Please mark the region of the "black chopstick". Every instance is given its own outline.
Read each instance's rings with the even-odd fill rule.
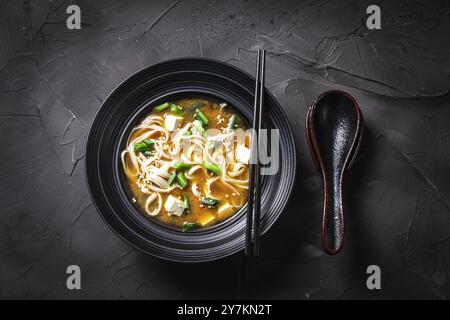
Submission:
[[[245,255],[250,255],[252,246],[252,238],[253,220],[255,219],[255,239],[257,242],[253,254],[258,256],[259,252],[259,234],[260,222],[259,224],[260,211],[259,180],[259,168],[258,145],[258,138],[261,126],[261,115],[262,107],[261,98],[263,95],[264,79],[260,77],[264,75],[264,59],[265,55],[264,50],[258,50],[256,75],[254,108],[253,119],[253,132],[251,142],[251,157],[249,173],[248,205],[246,224],[245,245]],[[252,214],[256,203],[255,217]],[[255,197],[255,184],[256,186],[257,195]],[[256,156],[256,162],[254,157],[254,156]]]
[[[255,165],[255,186],[256,190],[255,195],[255,201],[254,208],[255,206],[254,219],[254,256],[259,256],[260,240],[260,223],[261,201],[261,193],[260,172],[259,149],[257,148],[258,152],[257,161]],[[258,104],[259,112],[257,130],[258,143],[259,145],[260,133],[262,124],[262,120],[264,99],[264,90],[265,68],[265,51],[261,49],[261,60],[260,79],[259,100]]]

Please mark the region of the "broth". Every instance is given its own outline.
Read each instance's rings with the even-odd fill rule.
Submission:
[[[219,104],[212,100],[195,98],[174,100],[155,107],[139,124],[134,127],[127,141],[127,147],[122,153],[122,162],[127,186],[131,194],[131,199],[145,215],[150,216],[163,223],[187,231],[211,226],[232,217],[247,202],[249,168],[248,164],[250,137],[246,130],[245,124],[233,108],[225,104]],[[239,142],[237,135],[241,130],[243,134]],[[176,155],[174,151],[182,150]],[[215,133],[210,129],[216,129]]]

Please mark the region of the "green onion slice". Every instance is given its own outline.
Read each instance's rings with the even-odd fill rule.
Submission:
[[[197,118],[201,121],[203,125],[208,126],[209,124],[209,120],[207,116],[201,111],[197,109]]]
[[[173,112],[178,114],[182,114],[183,112],[183,111],[178,105],[174,104],[170,104],[170,108],[171,112]]]
[[[179,172],[177,175],[177,181],[180,187],[181,187],[183,190],[186,186],[187,188],[188,182],[183,172]]]
[[[205,205],[214,207],[218,205],[219,201],[217,199],[206,197],[205,197],[201,199],[201,203]]]
[[[183,224],[182,229],[183,232],[188,232],[196,229],[197,227],[198,229],[198,224],[194,222],[188,222],[186,220]]]
[[[209,171],[214,173],[216,175],[220,175],[221,173],[221,169],[216,165],[212,163],[207,161],[203,161],[203,167]]]
[[[154,110],[157,112],[160,112],[165,110],[169,108],[170,107],[170,103],[166,102],[167,103],[164,103],[155,107],[154,106]]]
[[[204,135],[206,131],[205,130],[203,127],[202,122],[198,120],[194,120],[193,123],[193,125],[198,132],[202,135]]]
[[[192,165],[188,163],[180,162],[178,162],[174,164],[173,167],[178,170],[185,170],[190,169]]]
[[[178,174],[174,173],[169,177],[168,182],[171,187],[175,182],[177,179],[177,175]]]
[[[188,194],[184,194],[184,202],[185,212],[189,213],[191,209],[189,196]]]

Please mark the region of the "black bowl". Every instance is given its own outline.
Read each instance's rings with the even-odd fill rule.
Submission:
[[[245,72],[235,67],[215,60],[195,58],[186,58],[167,61],[146,68],[132,75],[115,89],[107,98],[96,115],[90,130],[86,150],[86,172],[89,189],[95,205],[106,223],[127,243],[144,252],[163,259],[181,262],[199,262],[219,259],[230,255],[244,248],[246,206],[230,219],[212,227],[187,233],[165,226],[145,216],[131,203],[129,195],[123,181],[120,162],[120,152],[123,148],[131,128],[156,105],[165,101],[183,97],[202,96],[229,103],[237,109],[247,122],[251,123],[254,94],[255,79]],[[276,220],[284,209],[293,186],[296,167],[296,157],[294,139],[287,119],[281,107],[272,95],[266,90],[265,101],[264,126],[269,129],[274,128],[279,129],[280,137],[280,149],[279,170],[275,175],[263,176],[262,183],[261,212],[261,231],[263,235]]]

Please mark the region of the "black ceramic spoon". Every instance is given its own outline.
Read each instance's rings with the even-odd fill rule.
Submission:
[[[314,162],[317,168],[323,175],[324,194],[322,236],[322,245],[325,251],[330,254],[337,254],[342,249],[344,236],[344,205],[343,200],[344,174],[355,155],[362,135],[362,117],[361,112],[355,100],[349,94],[339,91],[328,91],[319,96],[310,108],[307,117],[307,133],[308,141]]]

